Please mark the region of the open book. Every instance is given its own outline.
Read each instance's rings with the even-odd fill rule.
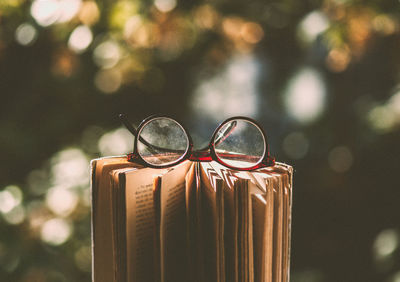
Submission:
[[[215,162],[194,162],[186,161],[172,168],[163,169],[144,168],[134,163],[128,162],[125,157],[111,157],[92,160],[92,233],[93,255],[93,281],[98,282],[189,282],[276,282],[289,281],[289,266],[292,193],[292,167],[278,162],[273,166],[250,172],[237,171],[228,169]]]

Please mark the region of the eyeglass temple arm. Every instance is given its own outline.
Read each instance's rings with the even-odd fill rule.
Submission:
[[[119,114],[119,118],[120,120],[129,131],[136,137],[137,135],[137,131],[135,127],[130,123],[125,114]]]
[[[181,153],[183,151],[181,150],[177,150],[159,147],[151,144],[143,138],[144,137],[139,136],[139,140],[145,145],[149,147],[149,151],[154,154],[157,153],[156,150],[160,151],[173,152],[177,152]],[[120,120],[129,131],[137,138],[137,131],[135,127],[130,123],[126,115],[124,114],[119,114],[119,118]]]

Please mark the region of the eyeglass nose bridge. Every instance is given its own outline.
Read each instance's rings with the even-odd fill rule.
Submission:
[[[193,151],[190,155],[189,160],[192,161],[198,161],[207,162],[211,162],[213,159],[211,155],[210,149],[206,149],[208,150]]]

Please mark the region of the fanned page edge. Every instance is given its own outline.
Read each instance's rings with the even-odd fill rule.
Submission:
[[[91,234],[92,242],[92,281],[101,282],[109,282],[114,280],[114,273],[115,265],[113,260],[109,254],[113,253],[112,246],[112,233],[111,229],[112,213],[110,178],[109,174],[112,170],[125,167],[136,167],[139,165],[127,162],[126,157],[120,156],[114,157],[107,157],[95,159],[91,161],[91,175],[92,173],[91,194],[92,205],[91,212],[91,222],[92,230]],[[101,230],[106,232],[99,232],[99,226],[101,226]],[[100,203],[103,206],[100,208]]]

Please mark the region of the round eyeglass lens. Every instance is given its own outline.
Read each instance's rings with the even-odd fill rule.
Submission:
[[[138,153],[143,159],[146,162],[152,165],[157,166],[171,165],[179,161],[184,156],[188,149],[189,145],[189,141],[186,132],[179,123],[172,119],[164,117],[158,117],[160,118],[155,118],[147,122],[138,133],[138,141],[137,145]]]
[[[266,152],[266,142],[263,134],[260,128],[252,122],[244,119],[235,119],[224,124],[216,133],[214,139],[214,146],[216,155],[221,161],[229,166],[237,168],[249,168],[258,164],[263,158]]]

